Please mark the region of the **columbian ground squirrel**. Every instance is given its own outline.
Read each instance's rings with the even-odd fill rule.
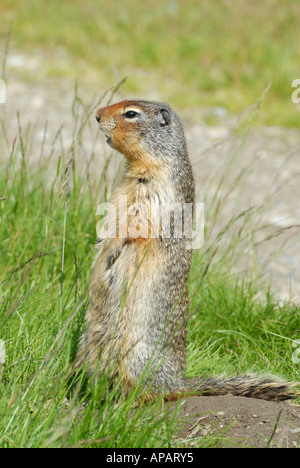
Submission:
[[[87,329],[81,339],[80,356],[88,360],[90,376],[94,371],[107,373],[113,380],[119,375],[127,392],[142,379],[144,383],[145,398],[150,399],[159,394],[164,394],[167,401],[188,394],[218,395],[231,394],[273,400],[284,400],[293,396],[289,385],[268,378],[249,375],[230,378],[210,378],[186,379],[185,371],[187,318],[188,312],[187,283],[191,262],[191,210],[184,216],[175,212],[174,206],[193,206],[195,193],[194,177],[189,159],[184,131],[181,121],[168,104],[138,100],[126,100],[99,110],[96,115],[100,128],[107,137],[107,144],[127,157],[123,177],[113,194],[107,220],[106,230],[102,231],[97,247],[90,290],[90,301],[86,319]],[[182,229],[182,235],[178,235],[176,221]]]

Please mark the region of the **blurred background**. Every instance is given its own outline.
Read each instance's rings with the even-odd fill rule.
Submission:
[[[238,114],[258,100],[264,90],[271,81],[272,85],[266,98],[263,111],[258,118],[258,122],[273,125],[299,126],[299,108],[291,103],[291,82],[300,76],[300,30],[299,26],[300,6],[298,0],[254,0],[250,2],[227,0],[179,0],[170,1],[148,0],[144,2],[137,0],[76,0],[72,1],[0,0],[0,51],[3,61],[8,34],[10,34],[9,49],[4,73],[8,83],[8,93],[12,100],[15,83],[19,80],[32,86],[39,86],[49,92],[56,88],[60,90],[75,82],[89,95],[99,95],[119,78],[127,77],[124,94],[169,101],[176,107],[196,112],[201,108],[204,117],[209,123],[227,112]],[[26,99],[34,99],[37,95],[28,95]]]
[[[115,95],[114,100],[135,97],[169,102],[183,119],[197,184],[199,201],[208,200],[216,193],[224,202],[218,213],[218,230],[239,212],[253,206],[266,206],[262,223],[281,232],[279,244],[268,243],[268,250],[262,240],[262,252],[256,254],[268,259],[276,289],[283,298],[293,297],[300,301],[300,284],[299,244],[291,244],[297,235],[300,215],[299,210],[299,149],[300,145],[299,128],[300,105],[292,101],[293,81],[300,78],[300,4],[298,0],[213,0],[146,0],[76,0],[70,1],[0,0],[0,78],[6,82],[6,105],[0,105],[1,116],[0,141],[9,149],[20,125],[31,134],[27,161],[35,168],[37,157],[46,152],[47,142],[56,165],[58,154],[52,147],[57,134],[65,147],[71,144],[74,133],[74,105],[80,103],[87,109],[114,83],[126,78],[125,82]],[[99,172],[108,149],[95,145],[92,150],[97,154],[95,177]],[[86,154],[92,154],[89,145],[96,134],[102,145],[103,139],[92,121],[90,134],[85,139]],[[270,262],[269,252],[277,252],[276,259]],[[282,254],[281,248],[289,246]],[[111,165],[113,174],[116,166]]]

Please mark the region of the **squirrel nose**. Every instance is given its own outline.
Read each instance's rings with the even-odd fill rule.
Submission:
[[[100,117],[97,113],[96,118],[97,122],[100,123]]]

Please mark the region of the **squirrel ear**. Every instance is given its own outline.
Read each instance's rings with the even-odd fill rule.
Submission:
[[[158,117],[160,126],[166,126],[170,124],[171,122],[171,115],[169,111],[165,108],[161,108],[159,111]]]

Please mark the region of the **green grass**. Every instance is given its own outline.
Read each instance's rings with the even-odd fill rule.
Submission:
[[[223,107],[231,113],[238,114],[257,100],[268,83],[272,85],[257,123],[299,127],[299,112],[291,100],[293,80],[299,78],[300,51],[298,46],[300,39],[299,21],[300,5],[297,0],[254,0],[250,2],[191,0],[166,1],[150,0],[143,2],[136,0],[88,0],[39,2],[35,0],[2,0],[0,5],[2,50],[7,32],[12,24],[11,48],[19,50],[27,55],[29,59],[42,55],[43,59],[34,74],[24,65],[20,74],[30,82],[44,82],[45,78],[71,78],[99,94],[116,80],[115,72],[128,78],[124,91],[127,95],[135,95],[141,98],[155,98],[172,103],[175,107],[188,110],[190,114],[198,116],[197,108]],[[7,81],[14,80],[14,74],[8,74]]]
[[[39,162],[35,171],[29,170],[27,163],[30,144],[20,124],[18,137],[8,150],[2,144],[0,164],[0,202],[0,338],[6,345],[6,359],[0,374],[0,447],[162,447],[189,446],[191,441],[181,442],[176,435],[178,430],[174,415],[168,416],[167,406],[160,401],[133,409],[133,404],[139,393],[139,388],[124,401],[120,387],[110,391],[104,378],[98,382],[85,381],[84,372],[74,374],[72,366],[79,334],[83,330],[94,245],[96,238],[96,205],[105,199],[108,190],[105,170],[101,175],[81,168],[79,162],[83,160],[84,144],[81,135],[89,126],[87,111],[78,104],[75,122],[81,121],[74,130],[74,144],[69,152],[62,150],[51,156],[57,160],[57,166],[46,163],[46,154]],[[279,305],[271,295],[258,299],[259,286],[250,273],[242,282],[234,272],[234,266],[255,235],[259,222],[256,212],[240,214],[222,230],[214,242],[210,234],[217,214],[227,198],[220,189],[207,203],[206,240],[204,247],[195,253],[189,282],[191,319],[189,324],[187,364],[189,376],[203,374],[239,374],[249,371],[273,373],[290,380],[298,379],[299,368],[292,360],[293,340],[299,339],[300,327],[299,307],[289,303]],[[208,435],[195,441],[199,446],[207,447],[219,445],[224,436]],[[224,235],[230,231],[229,241]],[[92,150],[88,159],[94,159]]]

